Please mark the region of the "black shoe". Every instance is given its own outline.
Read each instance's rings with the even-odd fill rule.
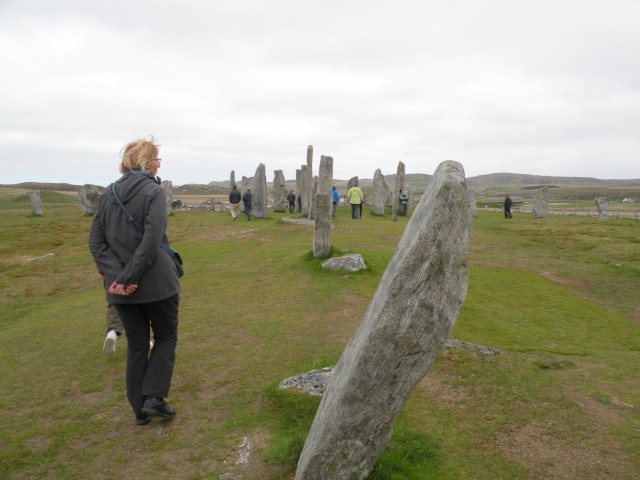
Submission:
[[[151,397],[146,400],[140,412],[140,413],[149,417],[153,417],[155,416],[165,418],[173,418],[176,412],[172,407],[161,398]]]
[[[149,424],[151,422],[151,418],[150,417],[146,415],[141,413],[136,415],[136,424],[140,426]]]

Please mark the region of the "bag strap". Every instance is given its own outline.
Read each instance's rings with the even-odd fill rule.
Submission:
[[[115,190],[115,184],[111,184],[111,193],[113,197],[127,218],[127,222],[129,223],[141,233],[144,234],[144,226],[137,222],[133,216],[129,212],[121,201]],[[161,242],[159,246],[171,256],[173,256],[172,249],[168,246]]]

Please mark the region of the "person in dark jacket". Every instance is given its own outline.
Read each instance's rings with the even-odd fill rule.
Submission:
[[[289,207],[289,213],[294,213],[295,208],[296,196],[292,189],[287,196],[287,199]]]
[[[247,188],[246,192],[242,195],[242,199],[244,206],[244,212],[247,216],[247,220],[250,221],[251,219],[251,209],[252,205],[253,195],[250,188]]]
[[[511,210],[512,204],[512,200],[509,196],[508,193],[505,198],[503,206],[504,208],[504,215],[506,219],[508,219],[512,218]]]
[[[240,192],[237,190],[237,186],[233,185],[232,189],[229,195],[230,209],[231,215],[234,222],[237,218],[240,206],[241,196]]]
[[[100,272],[105,276],[104,283],[107,302],[114,304],[122,321],[127,339],[126,386],[127,397],[139,425],[148,424],[153,416],[172,418],[176,412],[165,400],[169,393],[174,365],[177,341],[178,313],[180,285],[176,265],[168,253],[161,248],[161,243],[169,246],[165,232],[167,223],[166,196],[156,176],[161,161],[158,157],[158,147],[152,138],[130,142],[123,150],[120,166],[122,177],[113,184],[115,193],[133,218],[145,228],[142,233],[131,224],[115,198],[110,185],[98,200],[89,236],[89,247]],[[150,354],[151,330],[155,341]]]

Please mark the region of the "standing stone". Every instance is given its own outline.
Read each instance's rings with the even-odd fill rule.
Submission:
[[[304,206],[303,207],[303,214],[305,210],[307,215],[310,213],[312,206],[312,201],[314,193],[313,170],[313,146],[309,145],[307,148],[306,161],[306,165],[307,169],[306,174],[307,175],[306,184],[305,196],[303,198],[303,205],[305,201],[306,203],[306,210]]]
[[[300,192],[301,198],[301,214],[308,217],[309,213],[309,205],[310,203],[308,198],[311,187],[309,185],[311,178],[308,173],[309,171],[307,165],[301,165],[301,188]]]
[[[299,200],[303,181],[302,180],[302,170],[300,169],[296,169],[296,209],[295,211],[299,213],[302,211],[301,204],[301,199]]]
[[[532,213],[532,218],[546,218],[548,214],[548,206],[549,200],[548,187],[547,186],[541,188],[535,193],[533,198]]]
[[[603,220],[607,220],[608,218],[608,203],[606,197],[598,197],[596,198],[595,199],[595,203],[597,207],[599,215],[599,218]]]
[[[235,172],[233,169],[230,174],[230,182],[229,189],[231,190],[236,183],[235,178]]]
[[[254,178],[253,201],[251,213],[253,218],[267,218],[266,209],[266,199],[267,187],[265,165],[260,163],[255,173]]]
[[[167,215],[171,215],[172,211],[172,202],[173,204],[172,195],[172,181],[166,180],[165,180],[161,182],[161,186],[164,190],[166,195],[166,211]]]
[[[377,215],[384,215],[385,198],[389,194],[385,195],[385,187],[386,183],[380,169],[377,169],[374,174],[373,183],[373,195],[372,202],[371,213]],[[388,188],[386,190],[388,193]]]
[[[100,192],[96,186],[89,184],[84,184],[78,193],[80,204],[84,215],[92,215],[94,214]]]
[[[283,212],[286,210],[285,193],[285,178],[282,170],[274,170],[273,191],[274,191],[273,208],[274,211]]]
[[[347,191],[352,187],[355,185],[358,185],[359,181],[359,177],[357,176],[353,176],[348,182],[347,187]]]
[[[410,220],[359,327],[345,349],[335,369],[334,375],[320,404],[299,461],[295,478],[299,480],[344,479],[364,479],[389,441],[394,421],[407,398],[426,373],[447,340],[465,298],[468,280],[467,259],[472,221],[462,164],[452,161],[445,161],[439,165]]]
[[[468,186],[467,188],[469,196],[469,199],[472,216],[475,217],[477,216],[477,200],[476,193],[472,187]]]
[[[44,214],[43,207],[43,203],[41,199],[40,190],[33,190],[29,191],[27,195],[29,196],[31,201],[32,215],[37,216],[43,216]]]
[[[316,196],[318,192],[318,177],[314,175],[312,182],[312,193],[309,212],[308,219],[311,220],[316,220]]]
[[[396,177],[395,182],[395,186],[393,194],[392,205],[392,220],[397,222],[397,214],[400,209],[400,203],[399,199],[400,191],[403,188],[405,171],[405,167],[404,163],[400,161],[398,164]]]
[[[330,256],[330,249],[331,245],[330,240],[332,209],[332,191],[331,187],[333,179],[333,157],[323,155],[320,160],[319,173],[316,181],[317,189],[317,193],[315,203],[315,220],[314,229],[313,252],[314,258],[324,258]]]

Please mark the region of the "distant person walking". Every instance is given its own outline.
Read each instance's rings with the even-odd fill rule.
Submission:
[[[289,213],[294,213],[296,200],[296,196],[292,189],[287,196],[287,198],[289,209]]]
[[[127,338],[126,393],[138,425],[148,424],[153,416],[172,418],[176,412],[165,400],[169,393],[175,360],[177,337],[180,283],[174,260],[160,245],[170,246],[165,233],[167,224],[166,195],[156,175],[161,162],[158,147],[152,138],[130,142],[123,150],[120,166],[121,178],[107,188],[98,200],[90,231],[89,248],[100,272],[105,275],[104,285],[107,301],[115,305],[125,330]],[[130,221],[130,217],[145,227],[141,232]],[[150,351],[151,329],[156,343]],[[118,200],[130,214],[125,213]]]
[[[363,193],[356,182],[347,192],[347,201],[351,206],[352,211],[351,215],[352,220],[359,219],[360,215],[361,208],[361,204],[363,200]]]
[[[231,192],[229,193],[230,211],[232,217],[232,221],[236,221],[239,211],[240,207],[241,195],[237,189],[237,185],[233,185]]]
[[[336,218],[336,215],[337,205],[340,198],[340,195],[335,186],[333,186],[332,189],[332,216]]]
[[[246,215],[248,221],[252,220],[251,219],[251,211],[253,199],[253,195],[250,188],[247,188],[246,192],[242,195],[242,200],[244,204],[244,212]]]
[[[504,208],[504,213],[505,219],[511,219],[512,217],[511,210],[512,204],[512,200],[509,196],[508,193],[505,198],[503,206]]]
[[[401,213],[402,217],[407,215],[408,203],[408,196],[404,193],[402,189],[400,189],[399,198],[401,209]]]

